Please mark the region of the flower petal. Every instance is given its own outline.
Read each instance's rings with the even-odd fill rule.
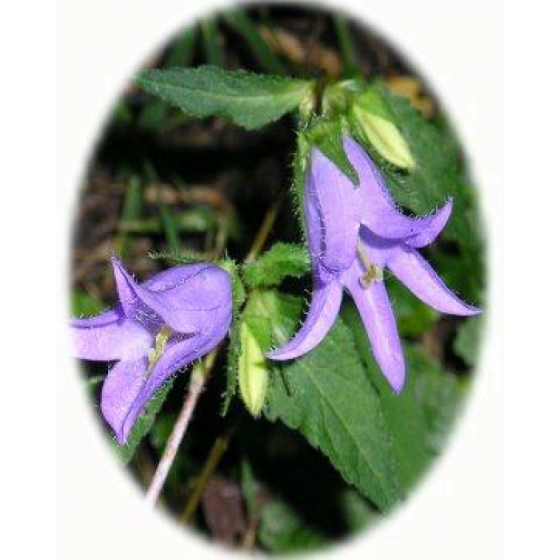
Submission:
[[[137,322],[127,319],[125,315],[114,310],[109,310],[97,316],[89,318],[75,319],[71,320],[71,331],[73,355],[78,358],[97,361],[130,360],[138,358],[146,354],[152,343],[154,337]]]
[[[403,247],[393,251],[387,262],[387,266],[404,285],[421,300],[435,309],[443,313],[466,316],[480,313],[480,309],[465,303],[454,293],[449,289],[425,259],[415,250]]]
[[[364,273],[357,263],[345,276],[344,283],[355,302],[367,333],[374,356],[382,372],[395,392],[400,393],[405,381],[406,368],[394,314],[383,281],[375,281],[365,289],[360,283],[360,278]]]
[[[356,189],[350,180],[335,164],[317,149],[312,149],[311,154],[311,162],[306,179],[304,191],[304,204],[310,252],[313,261],[318,260],[325,269],[332,273],[340,273],[350,267],[354,259],[360,223],[359,210],[355,204],[356,196]]]
[[[349,136],[345,136],[343,140],[345,152],[360,178],[360,186],[357,192],[359,206],[361,214],[361,222],[375,234],[388,239],[402,239],[423,233],[433,227],[437,229],[436,225],[442,221],[442,217],[438,213],[422,217],[408,217],[398,209],[392,197],[380,172],[373,161],[361,146]],[[433,221],[437,223],[432,226]]]
[[[406,239],[405,243],[411,247],[418,248],[424,247],[432,243],[436,239],[447,223],[452,212],[453,204],[453,200],[451,197],[440,210],[435,212],[432,216],[432,220],[428,227],[422,232],[412,237]]]
[[[145,382],[144,378],[148,368],[148,361],[146,357],[135,361],[120,361],[110,370],[103,384],[101,396],[101,410],[104,417],[112,428],[120,445],[125,443],[134,421],[125,429],[126,420],[133,404]]]
[[[208,263],[176,267],[168,271],[162,272],[143,284],[137,284],[119,261],[114,256],[112,260],[120,301],[127,315],[148,326],[154,331],[166,324],[179,333],[189,334],[203,331],[216,321],[216,315],[226,316],[231,312],[232,300],[231,280],[229,274],[220,267]]]
[[[343,292],[342,287],[334,281],[328,284],[317,283],[313,290],[311,305],[303,325],[290,342],[279,348],[267,353],[267,358],[281,361],[296,358],[311,350],[321,342],[332,326],[340,308]]]
[[[104,416],[115,432],[119,444],[124,445],[138,417],[155,394],[175,372],[211,351],[219,343],[212,337],[193,336],[171,344],[166,349],[164,353],[154,367],[152,372],[146,377],[149,362],[145,359],[133,362],[126,362],[122,361],[116,364],[110,372],[103,386],[101,398],[101,409]]]

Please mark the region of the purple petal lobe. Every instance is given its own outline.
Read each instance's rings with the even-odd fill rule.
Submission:
[[[317,283],[313,291],[311,305],[304,323],[292,340],[282,347],[268,353],[267,358],[275,360],[286,360],[298,357],[311,350],[321,342],[333,324],[340,308],[343,292],[341,286],[335,281],[328,284]]]
[[[395,392],[400,393],[405,382],[405,364],[395,319],[383,281],[376,281],[366,288],[362,287],[359,280],[364,271],[357,264],[345,275],[344,282],[355,302],[368,336],[373,353],[382,372]]]
[[[464,302],[453,293],[445,284],[425,259],[414,249],[401,248],[393,251],[387,263],[388,267],[405,286],[420,299],[435,309],[443,313],[465,316],[481,313],[479,309]]]
[[[405,243],[411,247],[418,248],[424,247],[432,243],[444,228],[447,223],[452,212],[453,204],[453,200],[450,198],[443,207],[432,215],[432,220],[428,227],[422,232],[410,238],[406,239]]]
[[[113,263],[120,301],[127,315],[146,325],[156,332],[164,323],[177,332],[186,334],[204,331],[220,317],[227,317],[231,311],[232,291],[230,275],[219,267],[208,263],[176,267],[157,275],[142,284],[137,284],[118,260],[113,257]]]
[[[103,386],[101,398],[101,408],[104,416],[115,432],[118,441],[121,445],[125,443],[138,417],[155,394],[176,371],[186,366],[211,351],[219,341],[212,337],[193,336],[168,345],[164,353],[156,363],[152,372],[148,374],[148,359],[134,362],[119,362],[110,372]]]
[[[355,251],[360,223],[359,210],[355,204],[356,196],[356,190],[353,184],[337,166],[317,149],[313,149],[311,153],[311,163],[306,179],[304,191],[304,202],[310,251],[313,262],[318,260],[327,271],[334,273],[341,273],[350,266],[355,256]]]
[[[358,203],[360,210],[362,223],[375,234],[388,239],[402,239],[420,234],[431,228],[434,221],[441,222],[441,218],[437,214],[416,218],[408,217],[398,209],[392,197],[380,172],[373,161],[361,146],[351,138],[346,136],[343,141],[346,154],[360,177],[360,186],[357,191]]]
[[[110,370],[104,382],[101,397],[101,410],[104,417],[112,428],[120,445],[125,443],[132,425],[127,425],[125,430],[126,420],[134,403],[144,384],[144,377],[148,368],[148,359],[144,358],[136,361],[120,361]]]
[[[97,361],[128,360],[136,359],[146,354],[152,343],[153,339],[152,335],[137,322],[127,319],[123,314],[113,310],[109,310],[95,317],[79,319],[72,319],[71,324],[71,330],[73,355],[78,358]]]

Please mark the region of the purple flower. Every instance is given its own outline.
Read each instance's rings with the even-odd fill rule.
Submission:
[[[355,187],[336,165],[314,147],[311,152],[311,161],[305,182],[304,205],[310,255],[312,263],[314,284],[310,308],[304,324],[292,340],[282,347],[269,353],[268,357],[275,360],[287,360],[301,356],[319,344],[334,323],[340,307],[344,288],[350,293],[356,304],[367,332],[373,353],[383,373],[395,391],[400,393],[405,379],[405,365],[395,319],[383,280],[383,270],[387,268],[420,299],[440,312],[457,315],[471,315],[481,312],[476,308],[464,303],[448,288],[417,250],[431,243],[442,230],[451,214],[452,204],[451,199],[438,211],[428,216],[413,218],[404,215],[395,205],[379,171],[363,149],[349,136],[342,139],[346,154],[359,176],[359,186]]]
[[[151,398],[174,373],[212,350],[226,335],[232,319],[232,288],[229,274],[214,264],[203,263],[175,267],[160,273],[138,285],[116,257],[112,261],[119,301],[114,308],[92,318],[73,319],[71,324],[75,356],[86,360],[103,361],[118,361],[109,372],[102,388],[101,409],[103,415],[114,431],[119,444],[124,445],[137,418]]]

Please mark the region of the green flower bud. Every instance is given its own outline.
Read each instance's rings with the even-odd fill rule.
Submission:
[[[415,165],[415,161],[405,140],[396,125],[389,120],[383,117],[372,113],[359,105],[355,105],[352,110],[355,121],[364,136],[379,153],[381,156],[391,163],[401,168],[408,169],[412,169]]]
[[[382,91],[383,86],[374,84],[355,99],[351,107],[350,115],[353,126],[362,137],[386,160],[398,167],[406,169],[414,169],[415,161],[405,140],[395,123],[395,116],[385,100]]]
[[[268,381],[268,375],[265,356],[258,342],[253,333],[245,321],[241,321],[240,328],[240,351],[238,365],[238,379],[241,397],[246,407],[249,411],[255,417],[259,415],[264,405],[267,391]]]

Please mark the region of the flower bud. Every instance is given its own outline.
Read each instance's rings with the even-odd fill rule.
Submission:
[[[268,381],[268,374],[265,360],[265,356],[258,342],[250,328],[245,321],[241,321],[240,326],[240,351],[238,365],[239,374],[238,379],[241,397],[246,407],[249,411],[255,417],[259,415],[264,405],[267,391]]]
[[[395,124],[383,116],[372,113],[359,104],[355,104],[352,109],[352,113],[356,124],[365,138],[379,153],[385,159],[398,167],[406,169],[412,169],[415,165],[415,161],[405,140]]]

